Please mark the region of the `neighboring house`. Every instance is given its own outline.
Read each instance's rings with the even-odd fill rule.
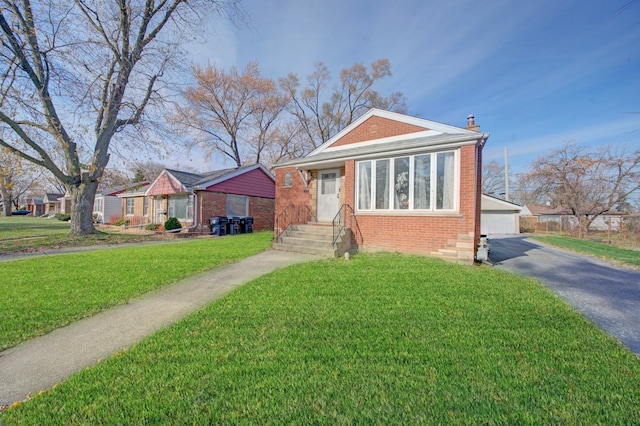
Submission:
[[[210,233],[210,219],[217,216],[238,217],[254,217],[253,230],[273,230],[275,187],[275,178],[264,166],[257,164],[249,166],[213,171],[205,173],[193,173],[169,169],[165,169],[144,192],[119,194],[122,200],[122,215],[138,223],[146,217],[149,223],[163,224],[170,217],[176,217],[189,232]]]
[[[518,205],[486,194],[482,194],[481,205],[481,233],[485,235],[519,234],[520,230],[519,214],[523,207]]]
[[[109,224],[112,218],[117,217],[122,215],[122,199],[117,195],[130,191],[136,191],[145,190],[151,183],[146,181],[116,188],[102,189],[98,189],[94,199],[93,214],[97,223]]]
[[[45,211],[45,207],[44,202],[42,198],[26,198],[26,208],[30,211],[33,216],[42,216]]]
[[[427,255],[437,255],[464,262],[473,262],[480,235],[481,153],[489,134],[481,132],[470,114],[467,128],[462,128],[373,108],[305,157],[276,165],[276,249],[319,252],[320,243],[308,241],[297,246],[301,230],[320,233],[328,228],[327,234],[335,256],[352,249],[370,251],[382,250]],[[319,225],[309,230],[302,223],[314,222]]]
[[[64,214],[71,214],[71,195],[67,192],[58,199],[58,212]]]
[[[60,206],[61,200],[64,196],[64,194],[52,193],[46,193],[43,199],[44,209],[44,215],[51,216],[62,212]]]
[[[558,228],[562,230],[572,228],[578,227],[578,220],[573,214],[571,210],[563,207],[553,207],[546,205],[525,204],[520,212],[520,216],[534,223],[540,223],[545,224],[556,223]],[[607,231],[606,230],[618,231],[622,222],[624,217],[624,213],[618,212],[608,212],[599,215],[594,219],[589,228],[591,230]]]

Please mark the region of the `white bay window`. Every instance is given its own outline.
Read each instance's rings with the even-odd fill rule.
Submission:
[[[404,211],[453,211],[456,207],[456,151],[441,152],[363,161],[357,162],[357,209],[361,211],[389,210]]]

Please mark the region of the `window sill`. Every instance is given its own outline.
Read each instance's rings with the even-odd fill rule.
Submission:
[[[376,211],[356,211],[353,216],[391,216],[414,217],[452,217],[459,218],[463,216],[460,212],[456,211],[436,212],[407,211],[397,210],[381,211],[380,210]]]

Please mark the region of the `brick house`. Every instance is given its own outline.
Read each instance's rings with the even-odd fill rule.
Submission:
[[[64,198],[64,194],[52,193],[46,193],[43,198],[44,210],[44,214],[49,216],[53,216],[57,213],[61,213],[65,211],[61,207]],[[69,211],[70,209],[70,202],[69,204]]]
[[[466,129],[378,109],[372,109],[306,156],[279,164],[275,167],[276,183],[276,201],[275,248],[339,255],[348,250],[387,251],[439,256],[462,262],[473,262],[480,233],[482,149],[490,134],[481,132],[470,114]]]
[[[96,223],[110,224],[115,217],[120,217],[122,210],[122,203],[121,198],[117,196],[127,192],[144,191],[150,184],[150,182],[146,181],[130,185],[113,188],[98,189],[94,198],[93,212],[94,220]]]
[[[156,180],[143,191],[125,193],[119,195],[122,199],[122,216],[130,219],[132,224],[156,223],[161,225],[170,217],[176,217],[183,226],[183,230],[194,233],[210,233],[209,219],[216,216],[241,217],[254,217],[253,230],[273,230],[275,187],[275,178],[263,165],[255,165],[219,170],[203,173],[193,173],[168,169],[163,170]]]

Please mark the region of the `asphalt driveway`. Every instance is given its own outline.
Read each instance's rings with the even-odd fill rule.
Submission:
[[[609,334],[616,338],[636,354],[640,354],[640,271],[621,267],[611,263],[548,246],[524,236],[492,236],[490,240],[490,259],[496,263],[496,268],[536,278]]]

